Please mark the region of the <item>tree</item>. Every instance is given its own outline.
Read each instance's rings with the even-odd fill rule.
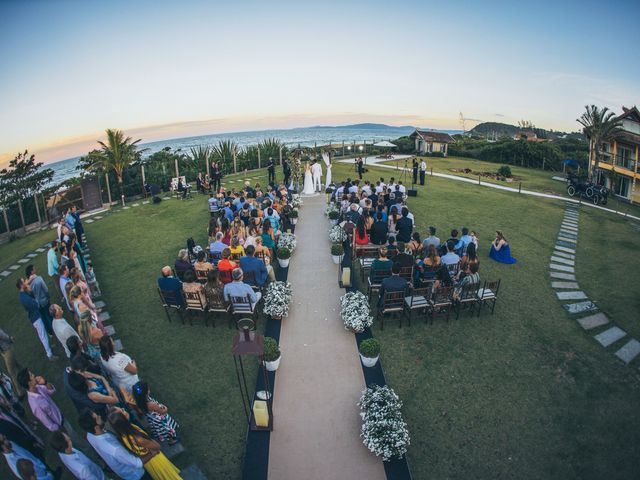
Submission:
[[[608,139],[621,130],[621,122],[615,118],[615,114],[606,107],[601,109],[594,105],[586,105],[584,114],[576,121],[583,126],[583,132],[589,141],[589,150],[588,177],[591,181],[594,171],[598,168],[600,153],[600,147],[603,141]]]
[[[11,160],[8,167],[0,171],[0,204],[5,209],[17,202],[21,219],[22,227],[26,226],[21,202],[27,198],[34,196],[40,192],[44,186],[52,180],[54,173],[53,169],[47,168],[40,171],[43,163],[36,163],[34,154],[29,155],[28,150],[18,154]]]
[[[212,149],[211,158],[223,166],[229,166],[231,161],[237,156],[239,148],[237,143],[231,140],[221,140]],[[231,170],[230,167],[227,171]]]
[[[204,145],[198,145],[200,146],[190,148],[190,157],[196,166],[197,165],[199,169],[201,165],[204,165],[206,170],[211,158],[211,147]]]
[[[87,170],[97,172],[105,172],[114,171],[118,182],[121,196],[124,194],[123,187],[123,175],[125,168],[140,159],[141,155],[146,149],[139,150],[137,144],[142,140],[140,139],[133,141],[131,137],[125,137],[124,133],[120,130],[114,129],[106,129],[107,138],[106,142],[98,141],[101,148],[90,152],[86,157],[85,163]]]

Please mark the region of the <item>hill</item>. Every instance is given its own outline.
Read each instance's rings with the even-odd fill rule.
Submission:
[[[518,132],[522,130],[521,128],[515,125],[497,122],[484,122],[477,125],[467,133],[472,135],[485,136],[509,137],[511,138]],[[564,138],[570,138],[581,139],[583,135],[578,132],[569,133],[551,130],[547,130],[542,128],[533,128],[534,131],[539,138],[551,139]]]

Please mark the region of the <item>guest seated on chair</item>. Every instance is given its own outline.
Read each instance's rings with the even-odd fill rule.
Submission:
[[[361,215],[357,221],[357,222],[354,234],[354,241],[356,245],[369,245],[369,237],[367,233],[366,228],[363,217]]]
[[[178,257],[174,265],[176,274],[178,278],[182,279],[185,272],[189,270],[193,271],[193,266],[189,260],[188,249],[181,249],[178,253]]]
[[[439,248],[441,243],[439,238],[436,235],[436,229],[433,225],[428,228],[429,232],[429,235],[424,239],[423,244],[423,248],[427,253],[430,246],[433,245],[437,248]]]
[[[414,264],[414,257],[407,252],[406,247],[404,242],[400,241],[399,240],[398,244],[398,253],[394,260],[394,265],[398,265],[402,268],[408,267],[412,267]]]
[[[455,243],[452,241],[448,241],[446,245],[447,249],[447,254],[441,257],[442,264],[448,265],[454,265],[460,263],[460,258],[454,251],[455,247]]]
[[[173,292],[180,303],[181,306],[184,306],[180,292],[182,291],[182,282],[177,278],[172,275],[171,267],[166,266],[162,268],[162,276],[158,280],[158,285],[161,291]]]
[[[220,272],[225,271],[231,271],[237,267],[237,264],[231,260],[231,251],[227,246],[222,252],[222,259],[218,263],[218,269]]]
[[[387,223],[383,218],[383,214],[380,210],[376,214],[376,220],[373,224],[371,228],[370,240],[372,244],[377,245],[384,245],[387,241],[388,227]]]
[[[239,266],[246,275],[248,272],[252,272],[257,286],[263,286],[267,278],[273,276],[273,269],[271,266],[267,267],[262,260],[255,258],[255,247],[251,246],[248,246],[245,251],[246,255],[240,258]]]
[[[210,244],[210,248],[209,249],[212,254],[220,254],[228,245],[222,242],[223,236],[224,238],[224,234],[222,231],[218,231],[215,236],[215,241]]]
[[[392,269],[393,263],[390,259],[387,258],[387,248],[383,246],[379,248],[379,257],[373,260],[370,269],[369,278],[373,281],[378,274],[378,272],[384,271],[388,271]]]
[[[184,293],[195,293],[199,295],[203,303],[206,303],[204,292],[204,288],[203,284],[196,281],[196,274],[192,271],[186,271],[183,280],[184,280],[182,285]]]
[[[210,270],[207,275],[207,282],[204,286],[204,291],[208,306],[217,305],[224,302],[224,298],[223,291],[224,285],[219,278],[219,272],[216,270]]]
[[[206,256],[205,252],[201,250],[197,255],[197,260],[194,265],[194,271],[202,271],[207,272],[214,269],[212,264],[206,260]]]
[[[243,282],[243,273],[241,268],[235,268],[232,273],[233,281],[225,285],[224,290],[224,297],[227,302],[231,303],[232,297],[240,297],[244,298],[248,297],[253,308],[259,301],[262,295],[260,292],[255,292],[251,286]]]
[[[379,293],[378,305],[380,308],[383,304],[384,294],[390,292],[398,292],[405,291],[408,286],[408,281],[404,278],[399,276],[401,268],[399,264],[394,264],[392,268],[392,276],[386,278],[382,281]]]

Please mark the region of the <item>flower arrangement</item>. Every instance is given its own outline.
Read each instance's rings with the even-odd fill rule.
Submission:
[[[344,323],[345,329],[354,331],[360,333],[366,328],[371,326],[373,322],[373,318],[370,314],[368,298],[360,292],[349,292],[340,298],[341,306],[341,317]]]
[[[292,288],[290,283],[279,281],[269,283],[266,291],[263,312],[273,317],[284,317],[288,316],[290,303],[292,296]]]
[[[334,210],[329,212],[328,216],[330,220],[334,221],[336,224],[340,216],[340,212],[336,210]]]
[[[335,211],[339,213],[339,209],[337,205],[336,204],[332,202],[333,203],[329,203],[325,209],[325,215],[329,216],[330,212]]]
[[[329,231],[329,238],[332,243],[336,244],[340,244],[347,240],[347,235],[343,228],[338,225],[334,225]]]
[[[295,234],[289,233],[281,233],[278,239],[277,246],[279,248],[287,248],[292,253],[296,250],[297,243]]]
[[[288,213],[289,218],[298,218],[299,214],[299,210],[297,208],[293,208],[289,214]]]
[[[302,206],[303,204],[303,202],[299,194],[293,194],[290,203],[293,208],[296,209]]]
[[[374,385],[364,391],[358,403],[361,410],[360,415],[363,421],[360,435],[366,447],[377,456],[381,456],[384,461],[388,461],[394,457],[400,458],[407,452],[407,448],[410,443],[409,433],[401,412],[402,403],[391,387]]]

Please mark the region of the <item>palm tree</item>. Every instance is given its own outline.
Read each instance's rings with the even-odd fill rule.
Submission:
[[[594,171],[597,170],[600,156],[600,147],[603,142],[621,130],[622,123],[615,118],[615,114],[606,107],[601,109],[594,105],[585,106],[586,111],[582,115],[577,121],[583,126],[583,133],[589,140],[589,149],[588,178],[591,179]],[[594,164],[592,168],[592,161]]]
[[[199,169],[201,165],[204,165],[208,172],[207,164],[209,164],[212,152],[211,147],[206,145],[197,145],[199,146],[190,148],[190,157],[198,168]]]
[[[89,170],[107,172],[112,170],[115,174],[118,182],[121,196],[123,195],[123,174],[125,169],[135,161],[139,160],[141,155],[146,149],[138,149],[137,144],[142,140],[140,139],[133,141],[131,137],[126,137],[122,131],[117,129],[106,129],[107,138],[106,142],[98,141],[100,148],[89,153],[87,157],[89,162],[87,166]]]
[[[231,140],[220,140],[217,145],[213,146],[211,154],[212,158],[223,166],[226,166],[232,160],[234,160],[238,153],[238,144]]]

